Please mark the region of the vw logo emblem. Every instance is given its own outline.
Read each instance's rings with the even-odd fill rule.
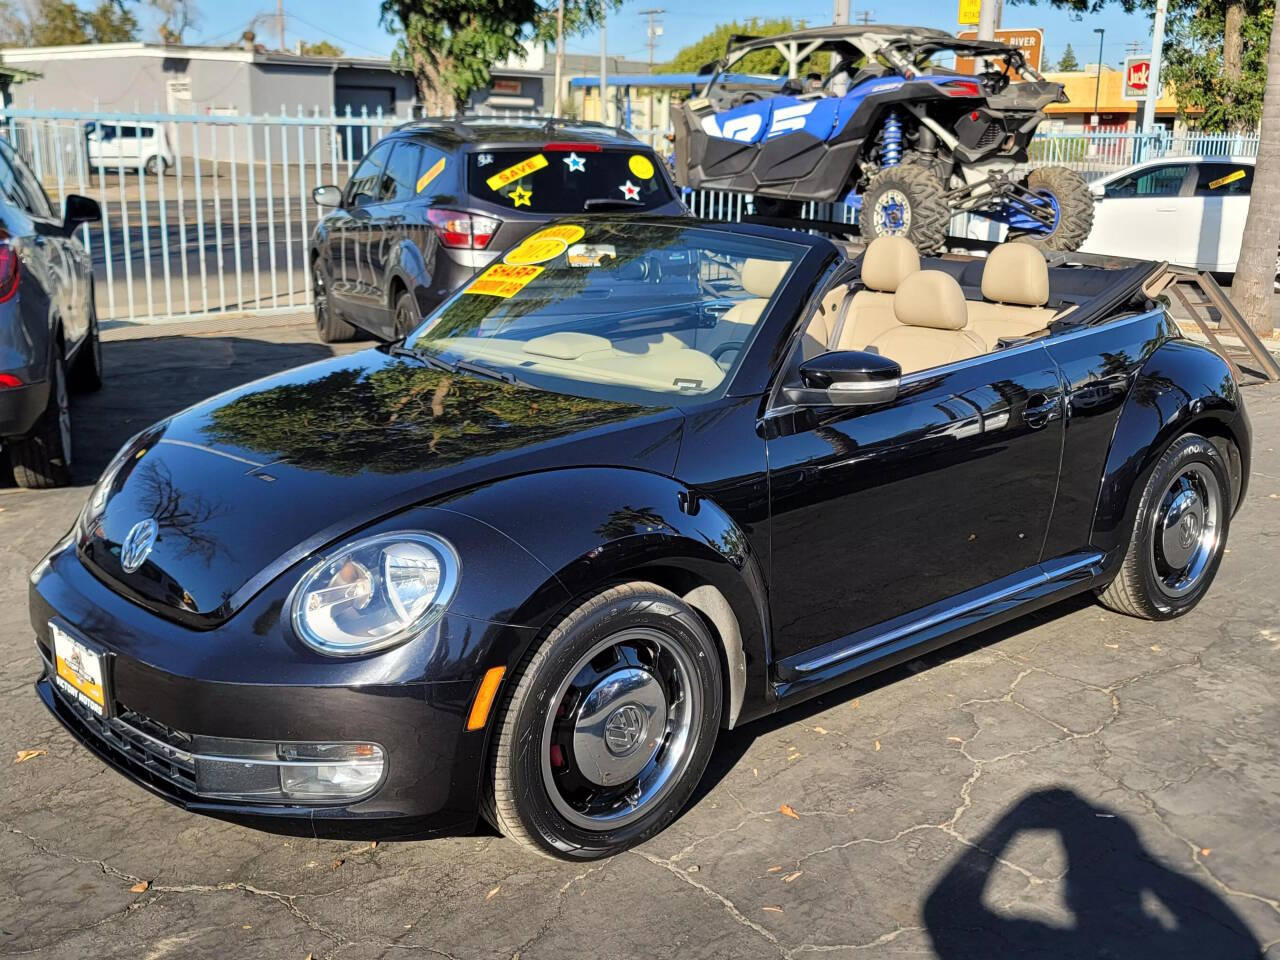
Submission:
[[[150,554],[156,542],[158,531],[158,524],[154,518],[149,517],[138,522],[129,530],[121,544],[120,555],[121,566],[126,573],[132,573],[142,566]]]
[[[1198,535],[1198,519],[1192,514],[1188,513],[1183,516],[1180,522],[1179,537],[1179,543],[1182,548],[1187,549],[1191,547]]]
[[[631,703],[620,707],[611,714],[605,724],[604,739],[609,750],[616,755],[623,755],[634,749],[643,738],[646,731],[646,720],[641,710]]]

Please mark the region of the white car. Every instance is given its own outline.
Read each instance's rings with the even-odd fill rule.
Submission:
[[[92,122],[86,125],[86,139],[88,159],[92,169],[109,172],[121,169],[128,172],[136,171],[140,165],[149,175],[163,174],[175,162],[163,124],[122,124],[111,122]]]
[[[1147,161],[1094,180],[1090,187],[1097,199],[1092,230],[1080,251],[1097,254],[1140,257],[1214,272],[1234,273],[1238,262],[1254,172],[1254,157],[1178,157]]]

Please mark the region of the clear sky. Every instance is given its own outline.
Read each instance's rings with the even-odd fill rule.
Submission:
[[[832,0],[737,0],[732,4],[717,0],[665,4],[662,0],[629,0],[608,20],[609,53],[639,60],[647,59],[646,20],[638,11],[666,6],[660,20],[664,30],[654,55],[660,62],[725,20],[787,15],[816,25],[831,22]],[[1130,43],[1141,43],[1143,52],[1150,50],[1150,19],[1144,15],[1126,16],[1117,4],[1101,15],[1076,19],[1043,3],[1005,4],[1003,25],[1009,27],[1041,27],[1045,30],[1046,56],[1056,62],[1068,42],[1082,65],[1097,60],[1098,38],[1093,28],[1104,27],[1104,61],[1119,66]],[[286,36],[290,47],[298,37],[310,41],[328,39],[355,56],[388,55],[395,41],[379,24],[378,0],[285,0]],[[263,42],[276,45],[275,5],[268,0],[200,0],[198,25],[187,36],[188,42],[230,44],[258,17],[254,28]],[[866,9],[874,21],[919,25],[955,30],[956,0],[851,0],[855,18]],[[569,38],[567,48],[573,52],[599,54],[598,33]],[[146,39],[154,39],[152,25],[143,17]]]

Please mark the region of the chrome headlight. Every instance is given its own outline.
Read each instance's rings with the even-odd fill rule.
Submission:
[[[396,532],[373,536],[347,544],[312,568],[296,586],[292,603],[292,623],[299,638],[322,654],[338,656],[362,654],[391,647],[420,636],[443,615],[457,588],[460,563],[451,544],[434,535],[412,532]]]

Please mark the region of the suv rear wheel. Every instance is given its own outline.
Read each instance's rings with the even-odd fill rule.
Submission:
[[[944,246],[951,212],[946,200],[944,185],[932,171],[922,166],[908,163],[882,169],[872,177],[863,195],[859,219],[860,232],[870,240],[882,236],[906,236],[922,254],[933,254]]]
[[[70,405],[64,361],[60,350],[55,356],[50,369],[49,397],[45,409],[28,435],[8,443],[9,456],[15,481],[19,486],[30,489],[44,489],[62,486],[70,482],[71,448]]]

